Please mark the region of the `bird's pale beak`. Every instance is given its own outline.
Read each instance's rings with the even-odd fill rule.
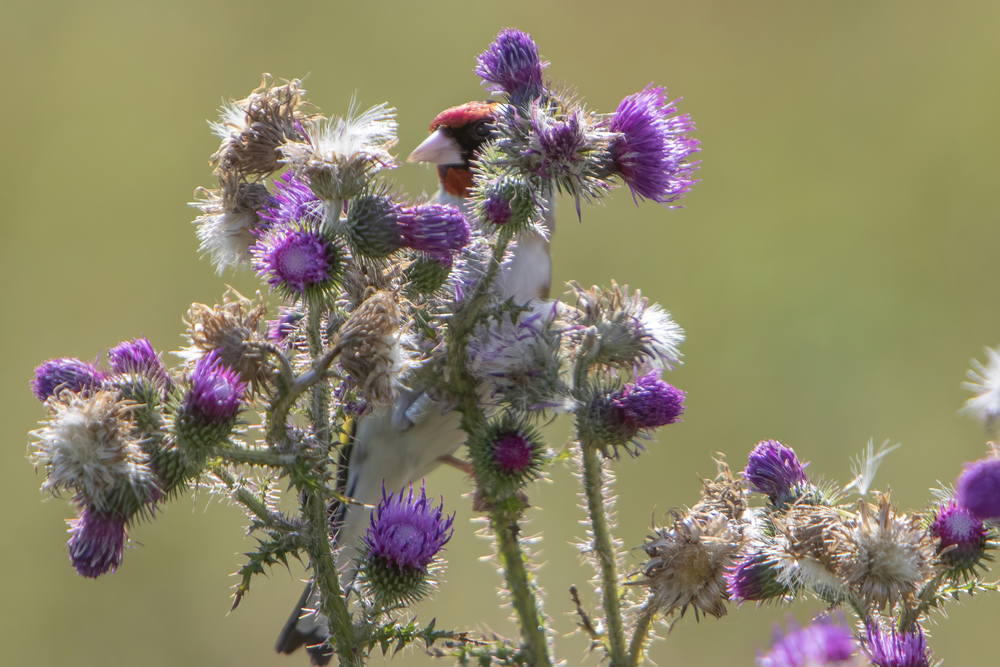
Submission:
[[[455,140],[445,134],[439,127],[409,155],[406,162],[424,162],[440,164],[462,164],[464,160],[459,146]]]

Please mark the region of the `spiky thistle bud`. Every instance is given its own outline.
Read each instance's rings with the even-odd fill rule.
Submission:
[[[85,362],[75,358],[54,358],[46,361],[35,368],[35,376],[29,383],[32,391],[38,400],[43,402],[65,390],[77,393],[99,389],[105,379],[105,374],[93,363]]]
[[[405,245],[401,226],[398,220],[397,207],[391,195],[382,189],[363,193],[352,200],[348,208],[345,232],[348,243],[354,255],[376,259],[387,257]]]
[[[240,381],[237,373],[224,365],[219,352],[213,352],[197,362],[190,376],[189,386],[176,413],[174,429],[179,444],[193,458],[208,454],[212,449],[225,441],[235,424],[246,393],[247,384]]]
[[[928,667],[932,664],[930,651],[927,645],[925,636],[921,627],[915,623],[910,629],[902,630],[892,627],[887,630],[878,620],[866,619],[864,632],[861,637],[862,651],[873,667]]]
[[[514,104],[523,105],[540,96],[543,91],[542,69],[549,64],[540,59],[537,46],[528,34],[515,29],[503,29],[485,51],[478,56],[475,71],[483,80],[489,91],[505,93]]]
[[[412,297],[418,295],[432,295],[443,287],[447,282],[455,263],[453,256],[449,253],[434,254],[422,253],[417,253],[405,271],[405,275],[407,283],[407,295]]]
[[[494,502],[514,496],[530,481],[537,479],[546,459],[546,450],[540,435],[524,421],[508,413],[485,424],[480,431],[473,434],[469,441],[470,455],[479,490],[489,501]]]
[[[981,564],[984,558],[993,559],[986,554],[987,540],[987,530],[982,520],[966,508],[959,505],[953,500],[949,500],[938,507],[930,527],[930,532],[938,538],[937,552],[940,561],[950,568],[953,575],[972,577],[975,573],[975,567]]]
[[[360,548],[359,571],[367,591],[377,605],[384,608],[412,602],[426,596],[434,585],[433,575],[439,564],[438,555],[453,533],[454,515],[448,517],[443,514],[443,503],[435,507],[427,497],[422,485],[419,496],[415,496],[412,483],[406,496],[403,492],[387,494],[383,484],[382,498],[371,516],[371,521]]]
[[[801,629],[792,619],[788,623],[788,634],[783,633],[776,625],[774,633],[774,643],[770,651],[764,655],[759,655],[756,662],[759,667],[857,667],[858,646],[850,631],[833,623],[828,619],[823,619]]]
[[[359,386],[368,404],[374,407],[393,406],[397,390],[401,386],[402,378],[415,364],[411,350],[412,338],[395,295],[390,292],[377,292],[364,301],[351,315],[340,331],[340,362],[343,368]]]
[[[990,457],[967,465],[959,477],[956,486],[955,500],[962,506],[984,521],[995,521],[1000,520],[1000,458]]]
[[[778,580],[779,572],[773,560],[761,551],[758,550],[744,554],[728,568],[725,575],[728,595],[734,602],[741,603],[748,600],[762,602],[782,599],[791,593],[790,589]]]
[[[799,487],[807,482],[803,466],[791,448],[775,440],[766,440],[758,443],[749,455],[747,465],[743,473],[744,480],[751,491],[767,495],[771,504],[777,507],[783,506],[795,500],[801,493]]]
[[[690,155],[699,150],[699,141],[686,135],[695,128],[689,114],[675,115],[675,102],[666,102],[666,89],[649,84],[642,92],[624,98],[608,123],[608,130],[619,134],[609,145],[614,170],[632,190],[633,196],[652,200],[664,204],[675,201],[689,191],[694,182],[691,175],[697,164],[688,162]]]

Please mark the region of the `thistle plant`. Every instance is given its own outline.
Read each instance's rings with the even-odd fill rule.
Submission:
[[[628,286],[585,287],[572,281],[563,300],[517,300],[500,285],[524,239],[549,239],[545,219],[558,192],[572,198],[580,221],[584,207],[625,184],[635,200],[674,205],[694,186],[695,125],[656,84],[625,97],[613,113],[598,113],[546,79],[537,45],[523,32],[505,29],[476,60],[475,72],[499,99],[480,105],[490,113],[464,206],[406,199],[386,175],[397,166],[395,110],[386,104],[325,119],[308,106],[301,80],[265,81],[247,97],[227,103],[211,127],[222,142],[211,158],[218,187],[198,190],[196,235],[217,271],[251,270],[281,303],[270,320],[262,300],[228,291],[217,305],[192,304],[179,365],[169,369],[145,338],[110,347],[105,364],[61,357],[39,364],[30,387],[48,413],[33,437],[31,460],[46,472],[42,490],[67,495],[79,514],[69,525],[70,563],[84,577],[100,577],[123,565],[129,527],[153,517],[178,496],[197,488],[232,499],[246,510],[257,545],[239,572],[232,608],[248,598],[255,576],[294,557],[306,563],[311,581],[302,610],[319,630],[308,647],[315,664],[365,665],[372,653],[421,642],[430,654],[483,664],[555,665],[543,589],[522,530],[532,512],[527,485],[564,460],[576,469],[589,532],[582,553],[595,569],[600,607],[589,611],[572,592],[581,630],[612,667],[643,664],[659,623],[674,627],[685,615],[723,617],[731,603],[781,604],[812,595],[828,610],[807,628],[791,627],[757,663],[775,667],[837,664],[930,665],[926,625],[950,601],[998,586],[985,581],[1000,521],[1000,457],[995,451],[967,468],[930,508],[902,513],[885,493],[869,489],[886,451],[869,446],[848,485],[819,481],[787,444],[767,439],[751,449],[743,473],[734,473],[722,456],[695,503],[668,513],[647,538],[614,536],[613,465],[622,456],[657,457],[656,431],[682,419],[686,394],[665,379],[680,361],[684,332],[665,309]],[[445,546],[454,533],[455,498],[429,499],[418,477],[442,460],[470,473],[474,509],[483,514],[520,636],[511,640],[415,623],[406,608],[441,586]],[[416,428],[433,414],[453,415],[468,445],[467,461],[447,454],[420,462],[402,487],[383,477],[374,510],[353,497],[360,486],[355,446],[374,422]],[[991,362],[970,373],[976,395],[966,408],[992,428],[1000,412],[1000,352],[989,351]],[[538,427],[561,413],[574,420],[574,442],[555,452]],[[623,545],[640,549],[648,557],[638,569],[625,568]]]

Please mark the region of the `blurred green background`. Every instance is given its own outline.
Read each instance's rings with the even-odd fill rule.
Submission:
[[[27,390],[33,367],[50,356],[92,357],[123,340],[145,335],[159,351],[179,349],[183,315],[192,301],[215,303],[228,283],[251,295],[258,285],[251,275],[217,277],[198,253],[189,201],[196,186],[213,184],[206,158],[218,147],[207,126],[223,98],[246,96],[264,73],[305,79],[310,99],[328,115],[343,114],[353,94],[365,105],[387,101],[399,108],[401,156],[418,144],[438,110],[484,95],[472,70],[474,58],[505,25],[532,33],[555,80],[572,83],[592,107],[608,111],[652,80],[667,87],[696,121],[703,146],[700,182],[678,211],[634,203],[626,190],[576,220],[565,201],[555,242],[555,282],[628,283],[668,308],[687,332],[685,364],[667,379],[689,392],[687,414],[640,458],[618,462],[619,535],[626,546],[641,545],[652,516],[694,501],[716,451],[726,452],[735,470],[757,440],[776,437],[794,446],[814,474],[847,481],[850,459],[868,440],[902,442],[875,480],[904,508],[924,507],[937,480],[953,482],[963,463],[982,456],[987,435],[979,424],[956,414],[969,394],[959,387],[971,358],[1000,343],[1000,228],[997,211],[1000,141],[1000,3],[842,0],[838,2],[454,3],[205,3],[62,2],[0,7],[0,58],[8,74],[1,114],[8,157],[0,166],[3,208],[0,265],[5,294],[0,402],[4,406],[0,509],[5,546],[0,552],[0,663],[7,665],[305,665],[305,658],[273,655],[272,642],[300,591],[301,567],[259,578],[237,612],[226,615],[241,552],[250,549],[240,510],[201,497],[176,502],[131,534],[138,544],[115,575],[92,581],[76,576],[66,558],[65,501],[43,500],[26,454],[27,433],[45,413]],[[459,513],[445,583],[436,599],[417,608],[420,620],[514,635],[483,540],[476,538],[461,474],[440,469],[427,484]],[[575,628],[566,590],[592,576],[569,543],[583,536],[572,476],[560,467],[533,492],[532,532],[544,534],[541,576],[561,658],[598,665]],[[745,606],[720,620],[685,618],[651,652],[658,665],[748,665],[786,610]],[[995,628],[1000,598],[984,596],[949,608],[950,618],[931,628],[933,649],[952,664],[975,664]],[[405,164],[393,175],[412,195],[435,190],[434,171]],[[789,610],[803,620],[820,606],[802,601]],[[549,430],[554,446],[569,435],[562,421]],[[410,653],[394,664],[428,664],[430,657]]]

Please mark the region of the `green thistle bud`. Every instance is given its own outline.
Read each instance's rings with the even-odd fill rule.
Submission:
[[[381,190],[362,194],[351,201],[348,211],[345,232],[349,244],[355,255],[376,259],[384,258],[400,249],[404,244],[400,226],[397,221],[396,207],[391,196]]]
[[[497,501],[512,497],[530,481],[537,479],[547,458],[546,448],[540,435],[523,420],[508,413],[487,423],[480,432],[474,434],[469,441],[470,454],[479,487],[488,500]]]
[[[405,271],[405,275],[408,283],[408,293],[430,295],[436,292],[444,286],[452,270],[453,261],[450,255],[432,255],[420,252],[415,259]]]

